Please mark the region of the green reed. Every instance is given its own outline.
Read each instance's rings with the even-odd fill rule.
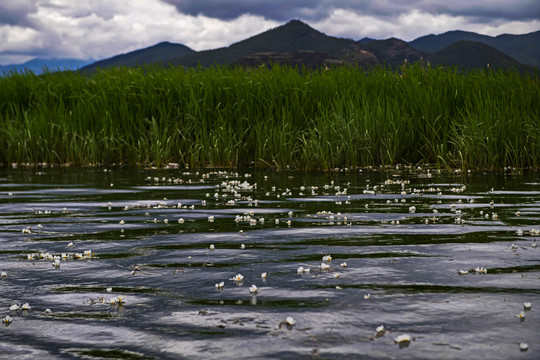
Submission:
[[[229,166],[250,165],[281,168],[327,169],[356,166],[429,163],[448,168],[467,168],[538,167],[540,163],[540,88],[538,74],[522,74],[511,71],[479,71],[463,73],[455,69],[426,67],[415,65],[397,71],[381,68],[367,72],[353,67],[334,68],[328,71],[307,71],[278,66],[256,69],[224,68],[190,69],[153,67],[111,69],[98,72],[90,77],[75,72],[49,73],[42,75],[10,73],[0,79],[0,158],[4,164],[37,162],[83,164],[137,163],[163,166],[170,162],[191,166]]]

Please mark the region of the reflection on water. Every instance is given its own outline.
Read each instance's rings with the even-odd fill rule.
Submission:
[[[0,315],[2,319],[0,353],[7,358],[167,359],[252,358],[537,358],[539,353],[540,257],[535,241],[540,241],[540,182],[537,174],[439,174],[420,169],[343,171],[332,173],[200,170],[158,170],[127,168],[98,169],[38,168],[0,170]],[[520,350],[520,343],[528,343],[528,351]]]

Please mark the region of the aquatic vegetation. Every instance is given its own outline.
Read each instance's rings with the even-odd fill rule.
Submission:
[[[246,70],[228,67],[194,69],[149,67],[133,69],[122,68],[102,70],[90,77],[74,72],[48,73],[38,76],[31,73],[14,73],[0,78],[0,151],[4,165],[15,163],[109,164],[113,163],[148,164],[163,167],[172,162],[189,167],[208,165],[234,167],[251,164],[261,167],[316,169],[355,168],[359,166],[431,163],[440,168],[470,168],[538,167],[540,163],[540,130],[538,126],[540,87],[537,74],[522,74],[511,71],[483,71],[461,72],[456,69],[415,65],[398,71],[382,68],[367,72],[354,67],[343,67],[321,72],[279,67]]]

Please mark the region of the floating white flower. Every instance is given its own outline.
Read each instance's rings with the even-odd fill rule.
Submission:
[[[111,287],[107,287],[109,288],[106,288],[107,293],[108,292],[112,292],[113,288]]]
[[[292,223],[291,220],[288,220],[287,223],[288,226],[291,226]]]
[[[28,228],[24,228],[23,230],[22,228],[22,233],[25,234],[30,234],[31,232],[32,231]]]
[[[209,249],[211,250],[215,250],[215,248],[214,244],[210,244]]]
[[[370,300],[371,296],[368,292],[368,294],[364,295],[364,299],[368,300],[369,298]]]
[[[338,286],[336,286],[336,290],[342,290],[342,287]]]
[[[526,312],[522,311],[517,315],[515,316],[523,320],[525,319],[525,313]]]
[[[214,222],[214,216],[208,216],[208,221],[210,222]]]
[[[415,213],[416,211],[416,207],[414,206],[410,206],[409,208],[409,212],[411,213]]]
[[[52,266],[57,267],[61,266],[60,265],[60,261],[59,259],[55,259],[55,260],[52,264]]]
[[[485,274],[487,273],[487,269],[483,267],[476,267],[475,270],[476,273]]]
[[[52,312],[48,307],[44,312],[47,314],[51,314]]]
[[[347,267],[347,263],[346,262],[342,262],[340,265],[341,267],[346,268]]]
[[[401,344],[405,344],[410,342],[412,337],[406,334],[402,334],[397,336],[394,339],[395,343]]]
[[[376,332],[379,333],[385,331],[384,326],[385,325],[381,325],[376,328]]]
[[[533,305],[529,302],[524,302],[523,305],[525,310],[530,310],[532,306]]]
[[[241,244],[240,249],[245,249],[245,244]]]
[[[218,289],[222,289],[224,286],[225,285],[223,281],[219,283],[217,283],[215,284],[215,288]]]
[[[71,242],[67,244],[67,247],[73,247],[74,246],[73,242]]]
[[[120,220],[119,224],[122,225],[126,224],[125,223],[124,220]]]
[[[251,285],[250,289],[249,289],[251,294],[252,292],[253,294],[258,292],[258,289],[256,285]]]
[[[333,276],[336,280],[337,279],[341,276],[337,273],[334,273]]]
[[[276,225],[280,223],[280,220],[279,219],[275,219],[275,223]]]
[[[327,270],[331,267],[330,266],[324,263],[321,263],[320,267],[322,271],[323,270]]]
[[[164,223],[167,224],[168,224],[169,220],[168,222],[168,219],[164,219]]]
[[[182,224],[186,221],[182,218],[179,218],[178,221],[178,223]]]
[[[3,324],[7,326],[8,325],[14,320],[8,315],[3,319]]]
[[[231,279],[237,282],[239,282],[243,281],[244,277],[243,275],[239,274],[236,275]]]
[[[86,257],[90,257],[94,254],[93,253],[91,250],[87,250],[83,252],[84,256]]]
[[[527,351],[528,349],[528,344],[526,343],[521,343],[519,344],[520,350],[521,351]]]
[[[27,311],[31,310],[31,305],[30,307],[29,303],[24,303],[21,307],[22,310],[27,310]]]
[[[297,269],[297,273],[302,274],[304,272],[304,268],[301,266]]]
[[[523,234],[523,230],[522,229],[518,229],[516,232],[518,236],[522,236]]]
[[[7,272],[3,271],[1,272],[0,273],[0,277],[5,278],[3,277],[7,277]]]
[[[28,254],[27,257],[28,260],[34,260],[34,254]]]
[[[326,255],[322,257],[322,260],[325,261],[331,261],[332,259],[331,255]]]
[[[261,274],[261,278],[266,279],[267,275],[267,274],[268,273],[264,272]]]
[[[461,270],[460,268],[459,273],[461,275],[465,275],[469,273],[469,271],[465,270]]]
[[[296,322],[295,319],[289,316],[289,317],[286,318],[286,321],[287,325],[294,326]]]
[[[11,310],[9,311],[15,311],[19,310],[20,306],[20,304],[14,304],[12,305],[11,305],[9,309]]]

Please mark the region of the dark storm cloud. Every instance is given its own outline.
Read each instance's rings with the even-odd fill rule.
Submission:
[[[454,16],[474,17],[485,22],[495,19],[518,20],[540,19],[540,0],[518,0],[514,1],[504,0],[462,0],[444,1],[422,0],[374,0],[362,1],[340,0],[331,1],[327,0],[180,0],[160,0],[175,6],[180,13],[191,15],[200,15],[227,20],[233,19],[245,14],[259,15],[271,20],[282,21],[294,18],[317,21],[329,16],[335,9],[341,9],[353,12],[375,16],[390,17],[409,12],[413,9],[432,14],[443,14]]]
[[[33,27],[33,21],[28,18],[28,15],[32,14],[37,12],[37,6],[35,1],[31,0],[0,0],[0,25],[3,24],[21,26],[26,26]]]

